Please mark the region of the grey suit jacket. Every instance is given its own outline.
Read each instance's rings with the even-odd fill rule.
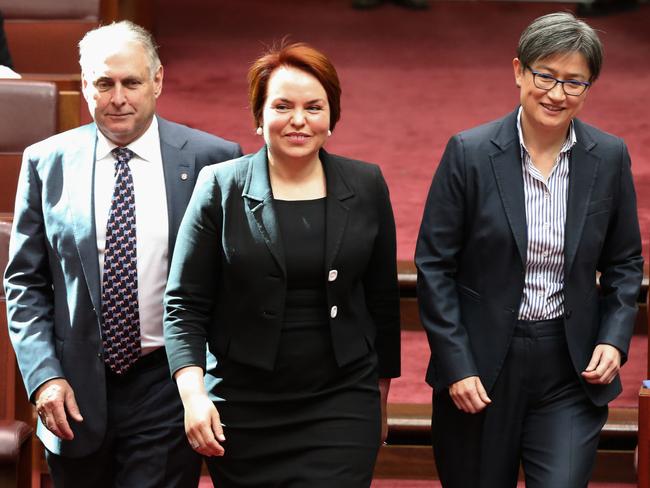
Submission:
[[[84,419],[82,423],[70,422],[75,436],[74,441],[61,441],[39,423],[37,433],[47,448],[54,453],[74,457],[86,455],[96,449],[104,437],[107,419],[105,373],[102,352],[101,330],[100,281],[95,230],[93,189],[97,130],[94,123],[53,136],[25,149],[18,186],[9,260],[5,275],[9,331],[27,391],[32,401],[35,389],[52,378],[63,377],[71,384]],[[196,130],[158,118],[169,219],[169,256],[173,252],[176,235],[199,170],[207,165],[238,157],[241,153],[239,145]]]
[[[479,375],[488,392],[498,376],[512,337],[523,292],[527,250],[527,234],[520,144],[517,131],[516,110],[504,118],[458,134],[450,140],[433,180],[425,208],[416,250],[416,263],[418,270],[418,297],[422,322],[427,332],[432,353],[426,381],[438,390],[468,376]],[[618,377],[611,385],[588,385],[579,374],[587,365],[596,343],[612,344],[621,351],[625,362],[635,319],[637,298],[643,274],[640,236],[629,156],[624,142],[576,119],[574,123],[577,141],[571,152],[564,253],[564,319],[569,352],[577,375],[593,403],[603,405],[619,394],[621,387]],[[596,272],[600,272],[600,292],[596,286]]]

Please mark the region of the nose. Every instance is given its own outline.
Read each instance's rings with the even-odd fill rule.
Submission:
[[[556,84],[552,89],[547,91],[549,98],[556,100],[561,100],[567,97],[564,91],[564,87],[562,83],[556,83]]]
[[[120,83],[116,83],[112,90],[111,102],[116,106],[120,106],[126,103],[126,99],[124,89]]]
[[[297,127],[301,127],[305,125],[305,118],[304,114],[301,109],[297,109],[293,112],[291,122],[293,126]]]

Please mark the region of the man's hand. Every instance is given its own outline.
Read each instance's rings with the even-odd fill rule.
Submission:
[[[608,384],[612,382],[620,370],[621,354],[617,348],[608,344],[598,344],[594,350],[590,361],[585,370],[581,373],[583,378],[589,383],[594,384]]]
[[[449,392],[452,399],[457,408],[464,412],[474,414],[479,412],[486,408],[492,402],[485,390],[479,377],[477,376],[470,376],[452,384],[449,388]]]
[[[36,407],[39,416],[43,425],[55,435],[64,440],[72,440],[74,436],[68,421],[68,414],[73,421],[82,422],[83,418],[80,413],[73,390],[67,381],[61,378],[56,378],[46,382],[35,391]]]

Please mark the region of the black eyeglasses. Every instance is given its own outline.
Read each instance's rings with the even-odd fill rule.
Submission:
[[[534,84],[537,88],[548,91],[552,90],[558,83],[560,83],[565,94],[569,96],[581,96],[591,85],[591,83],[583,81],[573,80],[561,80],[554,77],[547,73],[543,73],[536,71],[529,67],[527,68],[532,72]]]

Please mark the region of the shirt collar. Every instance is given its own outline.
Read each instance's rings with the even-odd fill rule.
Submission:
[[[576,144],[577,140],[575,132],[573,119],[571,121],[568,136],[563,145],[559,153],[563,153],[568,151]],[[521,123],[521,118],[523,109],[520,105],[517,115],[517,127],[518,135],[522,151],[528,152],[524,141]]]
[[[159,137],[157,117],[154,116],[150,125],[146,131],[137,139],[126,146],[136,154],[141,159],[147,161],[155,161],[155,148],[157,144],[159,148]],[[97,130],[97,137],[98,137],[95,156],[97,161],[108,157],[114,148],[119,147],[111,141],[99,130]]]

